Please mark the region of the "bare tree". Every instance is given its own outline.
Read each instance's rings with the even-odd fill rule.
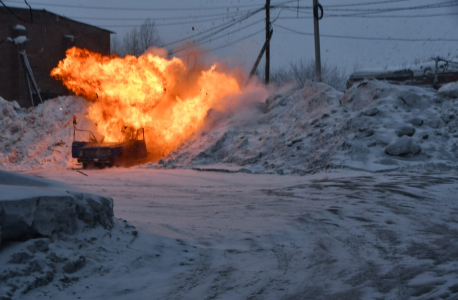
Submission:
[[[160,47],[162,44],[161,40],[157,32],[156,27],[154,22],[149,19],[147,19],[142,25],[139,30],[139,39],[140,47],[145,50],[152,46]]]
[[[160,47],[162,43],[156,29],[155,23],[148,18],[139,28],[134,28],[124,36],[122,40],[117,37],[113,37],[111,40],[111,52],[123,56],[127,54],[138,56],[145,52],[149,47],[153,46]]]
[[[315,61],[312,59],[308,60],[304,60],[300,60],[295,62],[290,62],[289,66],[281,67],[272,71],[270,77],[270,81],[275,83],[280,86],[281,86],[287,83],[295,82],[301,86],[305,84],[306,80],[314,80],[315,76]],[[322,65],[322,81],[338,90],[344,91],[346,87],[347,74],[344,70],[324,62]],[[256,75],[263,81],[263,72],[262,67],[256,71]]]

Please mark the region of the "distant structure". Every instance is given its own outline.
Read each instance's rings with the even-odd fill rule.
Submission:
[[[67,95],[71,93],[60,82],[50,77],[50,72],[65,56],[66,50],[74,46],[91,50],[106,55],[110,55],[110,37],[111,31],[83,23],[43,10],[38,10],[8,7],[0,7],[0,96],[7,100],[16,100],[21,107],[37,106],[42,100],[54,98],[60,95]]]

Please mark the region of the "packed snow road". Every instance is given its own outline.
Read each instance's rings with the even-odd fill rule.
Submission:
[[[76,185],[90,192],[114,198],[115,217],[124,219],[137,227],[140,235],[127,248],[111,251],[104,274],[96,272],[63,290],[46,287],[27,297],[52,296],[63,299],[196,299],[458,299],[458,176],[451,174],[377,173],[324,173],[304,177],[200,172],[185,170],[108,169],[85,171],[88,176],[70,170],[60,171],[30,171],[26,173]]]

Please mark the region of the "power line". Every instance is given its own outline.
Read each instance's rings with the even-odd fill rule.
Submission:
[[[328,18],[340,17],[357,18],[413,18],[432,17],[447,16],[451,16],[458,15],[458,13],[442,13],[432,14],[410,15],[378,15],[362,13],[360,14],[326,14],[325,17]],[[312,18],[313,13],[309,11],[304,11],[300,10],[299,13],[307,15],[309,16],[291,17],[280,17],[277,19],[308,19]],[[290,9],[285,10],[297,13],[296,10]]]
[[[167,17],[159,18],[153,17],[149,17],[152,21],[161,20],[176,20],[195,19],[211,17],[222,16],[227,16],[229,17],[238,15],[243,14],[250,11],[251,10],[242,10],[244,11],[230,12],[222,13],[207,15],[193,16],[189,16]],[[66,16],[64,17],[73,19],[90,20],[108,20],[117,21],[115,20],[124,21],[139,21],[140,18],[121,18],[117,17],[110,18],[90,17],[70,16]],[[145,20],[149,18],[141,18]]]
[[[186,46],[174,51],[169,52],[171,53],[175,53],[180,52],[188,48],[197,46],[217,40],[228,36],[232,34],[240,31],[250,27],[264,21],[262,19],[237,29],[230,32],[228,32],[222,35],[216,36],[211,36],[206,38],[202,38],[201,40]]]
[[[263,10],[263,8],[261,8],[249,14],[248,15],[233,21],[228,22],[209,29],[193,35],[171,42],[163,46],[164,48],[184,41],[191,38],[210,32],[216,29],[220,30],[211,33],[206,36],[210,36],[218,33],[236,24],[245,20]]]
[[[442,3],[425,5],[417,6],[404,7],[392,8],[367,9],[354,9],[332,8],[324,7],[327,11],[331,11],[354,12],[377,13],[379,13],[408,10],[415,10],[435,8],[442,8],[449,7],[458,6],[458,2],[455,0],[451,1]],[[310,6],[276,6],[276,8],[282,8],[296,10],[309,10],[314,8]]]
[[[458,15],[458,13],[443,13],[441,14],[434,14],[414,15],[381,15],[383,16],[378,15],[378,16],[362,14],[363,15],[356,15],[340,14],[342,15],[336,14],[335,15],[331,14],[327,15],[326,17],[341,17],[362,18],[413,18],[432,17],[445,16],[449,16]]]
[[[114,10],[145,11],[178,11],[201,10],[213,10],[234,8],[247,7],[260,7],[256,4],[240,5],[207,7],[195,7],[165,8],[155,7],[157,8],[145,7],[141,8],[125,7],[118,7],[96,6],[81,6],[77,5],[55,4],[44,3],[38,2],[34,2],[33,5],[39,5],[55,7],[60,7],[81,9],[85,9],[108,10]],[[10,0],[4,0],[5,2],[18,3],[23,3],[22,1]]]
[[[345,4],[331,5],[327,5],[324,7],[329,8],[342,7],[361,6],[374,5],[378,4],[395,3],[400,2],[411,1],[413,0],[387,0],[383,1],[368,2],[358,3]]]
[[[154,25],[159,27],[162,26],[171,26],[176,25],[191,24],[207,22],[221,20],[221,18],[211,18],[213,19],[199,20],[182,22],[162,23],[158,23],[154,21],[156,20],[150,20],[154,22]],[[138,24],[120,25],[107,25],[102,24],[96,26],[109,27],[119,27],[123,28],[132,27],[138,27],[142,26],[142,24]]]
[[[419,10],[423,9],[451,7],[458,6],[458,2],[456,0],[452,1],[439,4],[432,5],[428,5],[409,7],[394,8],[386,9],[325,9],[328,11],[350,12],[349,13],[337,14],[327,14],[327,17],[359,17],[364,16],[371,15],[389,12],[393,12],[409,10]],[[308,7],[299,7],[298,9],[295,7],[289,7],[288,5],[287,9],[293,11],[299,10],[301,13],[312,14],[309,12],[310,8]]]
[[[399,38],[383,38],[371,37],[351,36],[329,35],[324,34],[320,34],[320,37],[338,38],[345,39],[371,40],[393,41],[412,42],[458,42],[458,39],[421,39]],[[312,33],[302,32],[276,24],[273,25],[283,29],[294,33],[304,35],[311,36],[315,35]]]
[[[458,5],[458,2],[455,0],[453,1],[436,4],[429,5],[425,5],[406,7],[391,8],[369,9],[348,9],[334,8],[330,8],[324,7],[329,11],[338,11],[359,12],[390,12],[395,11],[412,10],[416,10],[434,8],[452,7]]]
[[[249,35],[243,37],[228,44],[218,47],[206,50],[205,50],[199,53],[206,53],[210,52],[224,48],[228,47],[235,44],[247,39],[260,33],[264,32],[264,29],[262,29],[260,30],[255,32]]]
[[[9,13],[19,20],[23,22],[29,23],[28,21],[23,19],[15,14],[9,7],[5,5],[3,1],[0,0],[0,2],[6,9]],[[22,1],[21,2],[22,4]]]
[[[280,20],[283,19],[293,19],[297,20],[312,19],[313,17],[314,16],[306,17],[296,17],[290,16],[292,17],[281,17],[275,18]]]

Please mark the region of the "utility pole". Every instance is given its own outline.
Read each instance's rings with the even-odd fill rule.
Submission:
[[[318,4],[318,0],[313,0],[313,5],[314,25],[314,31],[315,47],[315,51],[316,73],[316,81],[320,82],[322,81],[321,74],[321,67],[320,46],[319,25],[319,19],[321,19],[323,15],[322,7],[321,10],[321,18],[318,14],[319,7],[320,7],[322,6]]]
[[[273,29],[271,29],[269,35],[269,39],[265,41],[265,42],[262,48],[254,65],[250,73],[249,77],[248,82],[255,73],[258,65],[266,49],[267,45],[269,42],[271,38],[273,33]]]
[[[271,28],[270,21],[270,0],[266,0],[266,7],[265,5],[266,13],[266,47],[265,52],[266,50],[266,55],[265,60],[266,58],[265,65],[265,84],[267,85],[269,84],[270,70],[270,26]]]

